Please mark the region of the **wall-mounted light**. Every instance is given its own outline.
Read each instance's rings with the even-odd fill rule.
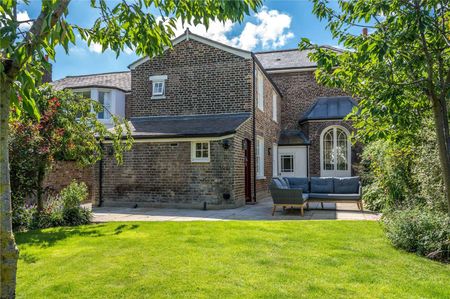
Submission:
[[[225,200],[229,200],[231,196],[230,193],[223,193],[223,199]]]
[[[108,152],[107,152],[109,156],[112,156],[114,154],[114,150],[112,146],[108,148]]]
[[[228,139],[224,139],[226,140],[223,140],[222,144],[224,149],[228,149],[230,146],[230,141]]]

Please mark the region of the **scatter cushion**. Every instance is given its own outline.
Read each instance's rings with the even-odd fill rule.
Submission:
[[[276,187],[274,188],[283,189],[288,189],[288,187],[286,183],[285,183],[283,179],[277,178],[273,178],[272,181],[272,186]]]
[[[359,193],[359,184],[360,178],[358,177],[341,177],[339,178],[335,178],[333,179],[334,183],[334,193],[339,194],[355,194]]]
[[[308,178],[300,178],[292,177],[288,177],[284,179],[288,182],[290,188],[293,189],[302,189],[303,193],[309,193],[310,189],[309,186],[309,182]]]
[[[311,188],[310,192],[313,193],[327,193],[329,194],[334,193],[333,182],[333,178],[323,177],[312,177],[311,180]]]

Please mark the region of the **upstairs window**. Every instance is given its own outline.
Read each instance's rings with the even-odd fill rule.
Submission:
[[[153,82],[153,96],[160,96],[164,95],[164,82],[162,81],[155,81],[157,82]]]
[[[194,162],[210,162],[210,146],[209,142],[192,142],[191,145],[191,161]]]
[[[278,122],[278,96],[274,90],[273,93],[273,98],[272,102],[273,106],[273,120],[276,122]]]
[[[167,80],[167,76],[165,75],[159,75],[157,76],[151,76],[150,79],[152,82],[152,99],[166,98],[165,97],[165,81]]]
[[[262,111],[264,111],[264,78],[262,72],[258,70],[257,73],[257,107]]]
[[[102,106],[102,111],[98,112],[97,117],[98,119],[102,119],[107,120],[111,118],[112,105],[111,104],[111,92],[99,91],[98,94],[98,101]]]
[[[83,97],[84,98],[91,98],[91,92],[90,90],[87,90],[83,91],[75,91],[74,93]]]
[[[264,177],[264,138],[257,135],[255,152],[256,164],[256,178],[259,179],[263,179]]]

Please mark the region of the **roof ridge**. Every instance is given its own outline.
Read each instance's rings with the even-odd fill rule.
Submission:
[[[254,54],[266,54],[277,53],[286,52],[299,51],[299,52],[308,50],[312,50],[312,48],[310,49],[305,49],[301,50],[297,48],[293,48],[289,49],[271,50],[266,51],[262,51],[254,52]],[[331,45],[320,45],[319,47],[321,48],[325,48],[336,51],[343,52],[344,50]]]

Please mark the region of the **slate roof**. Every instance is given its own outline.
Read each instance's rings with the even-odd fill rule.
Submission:
[[[233,114],[196,115],[188,116],[159,116],[132,118],[130,120],[132,128],[132,136],[137,139],[142,138],[161,138],[200,137],[217,137],[235,133],[238,127],[252,115],[249,113],[235,113]]]
[[[84,75],[74,76],[68,76],[62,79],[52,82],[56,89],[75,88],[100,87],[98,88],[112,88],[127,92],[131,91],[131,71],[124,71],[122,72],[115,72],[95,74]]]
[[[307,55],[313,51],[309,50],[287,49],[289,50],[284,50],[263,52],[259,52],[255,53],[256,57],[267,71],[274,70],[290,69],[305,68],[315,67],[318,65],[314,62],[310,61]],[[323,48],[327,48],[339,52],[343,52],[340,49],[329,46],[322,46]]]
[[[279,141],[278,144],[279,146],[298,145],[309,145],[310,143],[309,139],[306,136],[302,131],[298,130],[285,130],[280,133]]]
[[[348,115],[357,104],[351,97],[347,96],[341,96],[337,97],[319,97],[315,103],[303,116],[299,121],[301,123],[310,120],[317,120],[338,119],[342,119]]]

